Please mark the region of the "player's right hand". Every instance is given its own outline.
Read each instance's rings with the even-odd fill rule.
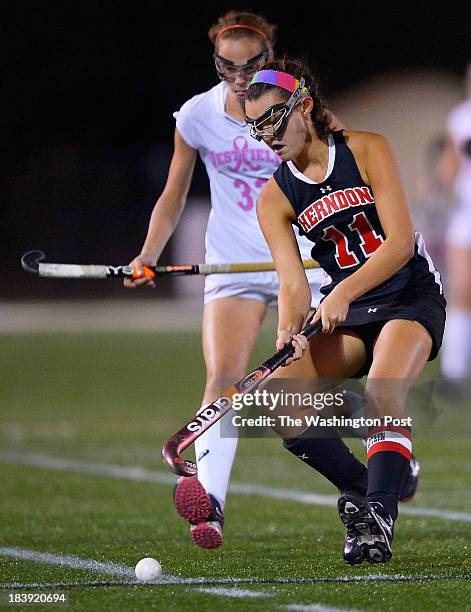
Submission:
[[[135,271],[135,278],[124,278],[124,287],[133,289],[139,287],[146,286],[151,288],[155,288],[155,281],[150,277],[144,275],[143,266],[155,265],[155,262],[150,261],[150,259],[143,256],[139,255],[131,261],[129,265],[133,267]]]

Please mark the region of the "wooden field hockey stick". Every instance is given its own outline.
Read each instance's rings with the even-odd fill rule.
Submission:
[[[162,450],[162,458],[174,473],[181,476],[194,476],[197,472],[196,464],[192,461],[181,458],[181,453],[208,429],[226,414],[232,410],[233,400],[235,394],[243,395],[253,391],[294,353],[294,348],[291,343],[265,361],[256,369],[229,388],[217,399],[199,412],[194,418],[178,431],[167,441]],[[301,333],[309,340],[322,330],[322,323],[319,319],[315,324],[307,324]]]
[[[37,274],[42,277],[63,278],[105,279],[114,278],[128,278],[133,279],[145,277],[152,278],[175,276],[208,275],[212,274],[233,273],[272,271],[276,269],[273,262],[246,263],[177,265],[169,266],[142,266],[143,275],[138,274],[136,266],[126,265],[104,265],[48,263],[44,262],[45,256],[44,252],[37,250],[26,252],[21,259],[21,263],[24,270]],[[303,264],[305,269],[319,268],[319,264],[312,260],[304,260]]]

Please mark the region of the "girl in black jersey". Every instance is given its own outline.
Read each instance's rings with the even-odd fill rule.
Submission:
[[[340,516],[348,530],[343,556],[350,563],[383,562],[392,558],[391,543],[401,485],[408,470],[412,449],[411,432],[404,414],[404,405],[408,390],[420,375],[427,360],[435,359],[441,344],[445,318],[445,304],[440,277],[425,249],[422,236],[413,230],[409,209],[393,154],[387,140],[379,134],[346,130],[333,133],[329,127],[329,118],[308,68],[299,61],[276,61],[255,74],[248,91],[246,113],[252,136],[265,141],[284,161],[262,191],[257,204],[259,222],[276,264],[280,282],[278,335],[276,345],[279,350],[291,342],[296,351],[290,363],[290,377],[296,374],[301,378],[346,378],[368,372],[366,387],[368,416],[380,417],[381,425],[370,429],[367,442],[368,456],[368,487],[366,496],[346,492],[339,499]],[[309,345],[300,331],[309,313],[310,292],[293,232],[293,223],[313,242],[312,255],[326,271],[326,280],[320,290],[325,296],[313,319],[322,321],[323,333],[315,337]],[[298,456],[309,457],[313,443],[304,431],[295,437],[281,430],[286,447]],[[388,425],[386,415],[398,419]]]

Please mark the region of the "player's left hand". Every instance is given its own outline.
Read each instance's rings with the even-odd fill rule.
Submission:
[[[293,356],[287,359],[283,366],[284,367],[290,365],[294,361],[301,359],[305,352],[308,346],[308,342],[305,336],[301,334],[293,334],[287,330],[279,330],[276,345],[277,350],[281,351],[286,345],[290,344],[294,347],[294,352]]]
[[[319,320],[322,320],[323,332],[325,334],[332,334],[337,325],[345,321],[348,313],[349,305],[349,301],[344,294],[339,284],[322,302],[318,308],[315,315],[312,320],[312,324]]]

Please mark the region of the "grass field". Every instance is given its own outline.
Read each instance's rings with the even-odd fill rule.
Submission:
[[[81,610],[253,610],[471,610],[471,479],[469,467],[469,412],[458,406],[454,412],[462,435],[444,433],[441,427],[415,440],[415,452],[422,462],[423,478],[415,501],[405,505],[397,524],[393,560],[387,565],[348,567],[340,556],[344,531],[335,509],[335,489],[285,451],[276,439],[244,439],[240,442],[226,514],[225,545],[216,551],[201,550],[192,545],[186,524],[174,511],[171,494],[174,479],[159,459],[162,442],[192,416],[199,402],[204,384],[199,332],[188,333],[1,335],[0,443],[1,483],[0,529],[1,607],[6,607],[9,593],[65,592],[69,599],[68,609]],[[164,579],[157,585],[137,585],[132,577],[135,563],[144,556],[157,557],[164,569]],[[273,336],[266,329],[261,335],[253,360],[255,364],[273,352]],[[438,366],[431,364],[426,375],[433,376]],[[364,453],[358,442],[354,450]]]

